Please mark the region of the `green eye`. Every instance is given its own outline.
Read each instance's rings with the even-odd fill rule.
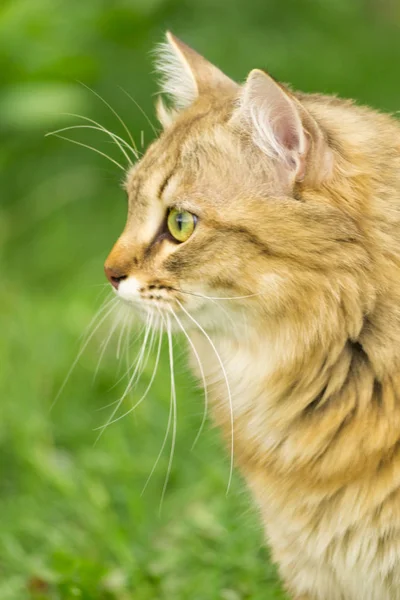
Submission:
[[[178,242],[185,242],[192,234],[195,228],[197,220],[196,216],[189,212],[184,210],[180,210],[176,208],[172,208],[168,215],[167,222],[169,232]]]

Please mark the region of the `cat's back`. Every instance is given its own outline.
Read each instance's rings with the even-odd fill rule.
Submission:
[[[390,280],[394,275],[393,268],[397,271],[400,254],[400,120],[394,115],[381,112],[366,106],[360,105],[351,100],[320,94],[298,94],[298,98],[317,122],[324,134],[332,152],[335,169],[330,183],[322,191],[323,197],[351,215],[358,222],[360,231],[366,238],[376,266],[384,271],[390,266]],[[387,260],[391,256],[397,256],[396,261]],[[386,262],[382,263],[381,259],[384,254]]]

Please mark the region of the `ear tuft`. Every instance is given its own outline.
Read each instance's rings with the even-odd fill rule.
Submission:
[[[183,42],[167,31],[166,41],[158,46],[157,53],[156,68],[161,76],[161,92],[167,95],[178,110],[188,108],[201,94],[210,94],[219,95],[236,92],[238,86],[215,66]]]
[[[187,107],[194,101],[198,94],[198,88],[193,74],[187,62],[181,54],[170,33],[168,31],[167,36],[167,41],[159,44],[156,49],[156,58],[155,65],[157,72],[161,75],[160,88],[161,92],[167,95],[178,109],[182,109]]]

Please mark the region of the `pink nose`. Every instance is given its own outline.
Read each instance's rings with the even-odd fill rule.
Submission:
[[[121,273],[115,269],[106,265],[105,264],[104,269],[107,278],[115,289],[118,289],[119,285],[122,280],[126,279],[127,276]]]

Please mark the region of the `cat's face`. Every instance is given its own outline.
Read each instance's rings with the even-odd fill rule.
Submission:
[[[175,85],[174,93],[183,108],[170,114],[160,105],[159,114],[165,131],[127,176],[126,187],[129,199],[127,224],[106,262],[106,272],[119,297],[144,313],[161,311],[182,313],[183,307],[204,324],[225,327],[227,318],[245,309],[248,318],[257,323],[261,316],[277,319],[303,302],[305,306],[316,299],[321,288],[350,260],[347,241],[354,244],[358,234],[355,223],[329,202],[306,202],[299,193],[309,185],[308,181],[329,176],[332,158],[322,136],[311,119],[290,95],[260,70],[253,72],[242,89],[188,48],[170,37],[170,52],[175,52],[182,63],[180,78],[168,70],[180,68],[175,63],[166,67],[170,77],[175,75],[175,84],[168,79],[165,87]],[[233,298],[223,303],[222,311],[220,298]]]
[[[177,307],[176,298],[197,312],[208,308],[215,312],[215,304],[199,296],[224,297],[251,296],[262,293],[275,284],[273,269],[268,269],[268,243],[263,238],[261,221],[266,219],[265,196],[268,192],[271,204],[276,203],[276,218],[281,219],[281,208],[279,204],[285,197],[285,191],[276,176],[273,169],[267,169],[261,155],[259,168],[252,168],[252,163],[261,152],[251,149],[247,151],[239,136],[224,121],[226,108],[203,102],[181,117],[149,149],[141,161],[128,174],[126,185],[129,202],[127,224],[106,263],[120,298],[135,305],[147,309]],[[221,310],[217,314],[221,321]]]

